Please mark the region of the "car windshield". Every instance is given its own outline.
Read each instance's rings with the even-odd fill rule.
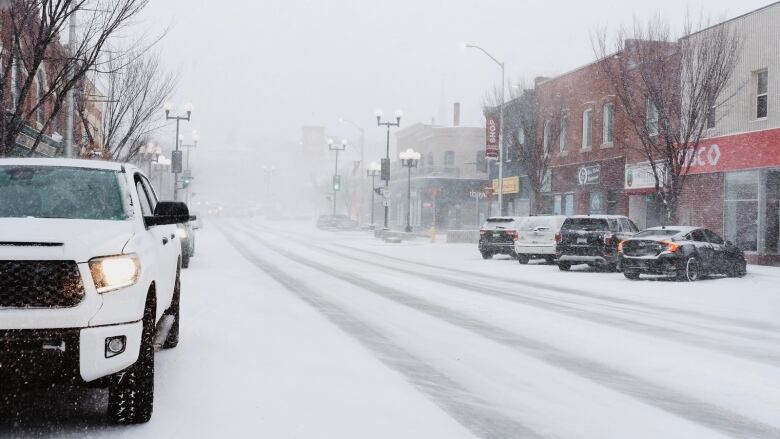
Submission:
[[[569,218],[564,223],[561,230],[572,230],[595,231],[605,231],[609,230],[609,225],[607,219],[591,218]]]
[[[667,229],[651,229],[649,230],[645,230],[638,233],[633,236],[636,238],[651,237],[670,237],[679,234],[680,232],[679,230]]]
[[[67,167],[27,166],[6,166],[0,166],[0,218],[22,218],[26,217],[101,220],[126,220],[128,216],[123,199],[117,171]]]

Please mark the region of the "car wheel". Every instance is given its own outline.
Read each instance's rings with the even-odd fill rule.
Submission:
[[[517,257],[518,262],[523,265],[525,265],[529,263],[530,259],[528,255],[524,254],[518,254]]]
[[[482,252],[481,254],[483,259],[487,260],[492,259],[493,255],[492,253],[486,252]]]
[[[549,256],[545,258],[546,263],[551,264],[555,262],[555,258],[551,256]]]
[[[623,273],[625,277],[626,278],[630,280],[638,280],[640,277],[640,272],[631,270],[627,271],[624,271]]]
[[[737,261],[729,266],[726,274],[729,277],[736,278],[745,276],[747,271],[746,268],[746,261]]]
[[[684,267],[678,274],[678,279],[682,281],[694,282],[700,279],[701,273],[700,263],[696,257],[691,257],[686,260]]]
[[[135,364],[125,370],[112,375],[110,379],[108,405],[108,416],[113,423],[120,424],[134,424],[145,423],[150,420],[153,409],[154,383],[154,350],[155,310],[156,306],[153,295],[150,296],[145,307],[139,357]]]
[[[180,270],[177,271],[173,296],[171,304],[168,310],[164,313],[173,317],[174,321],[169,331],[163,346],[164,349],[171,349],[177,347],[179,340],[180,316],[180,292],[181,288],[180,277]]]
[[[571,267],[571,263],[567,262],[559,262],[558,265],[559,270],[564,271],[569,271]]]

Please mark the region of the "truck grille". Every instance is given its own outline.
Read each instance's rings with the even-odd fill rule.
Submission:
[[[73,261],[0,261],[0,307],[23,308],[62,308],[73,307],[79,304],[83,299],[85,292],[77,264]]]

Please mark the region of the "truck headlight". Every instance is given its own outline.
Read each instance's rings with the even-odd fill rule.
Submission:
[[[140,262],[138,258],[135,254],[124,255],[95,258],[89,261],[89,265],[93,280],[98,293],[102,293],[130,286],[136,283],[140,276]]]

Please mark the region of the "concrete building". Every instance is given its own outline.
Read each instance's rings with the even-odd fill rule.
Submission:
[[[411,223],[413,227],[426,229],[434,224],[440,229],[476,228],[485,218],[489,207],[483,200],[477,210],[478,198],[472,197],[477,192],[481,193],[487,183],[487,162],[485,158],[485,128],[461,126],[459,104],[455,104],[454,117],[452,127],[418,123],[399,130],[395,133],[398,151],[413,150],[422,154],[417,168],[411,170],[412,191]],[[391,224],[400,227],[406,223],[408,169],[402,168],[396,157],[391,170]]]

